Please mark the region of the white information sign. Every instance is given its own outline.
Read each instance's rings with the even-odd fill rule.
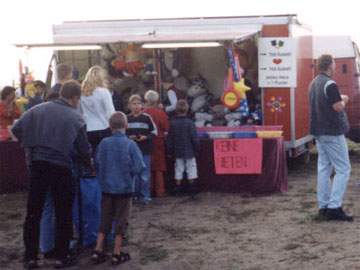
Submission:
[[[271,38],[259,38],[258,55],[259,65],[259,87],[278,87],[283,88],[292,87],[296,87],[296,77],[297,73],[296,64],[296,43],[293,38],[283,37],[275,37]]]

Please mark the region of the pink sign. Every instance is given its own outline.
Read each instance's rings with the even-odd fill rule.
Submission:
[[[261,138],[254,138],[248,139],[244,138],[242,139],[218,139],[214,140],[214,150],[215,170],[216,174],[261,174],[262,168],[262,163],[263,143]]]

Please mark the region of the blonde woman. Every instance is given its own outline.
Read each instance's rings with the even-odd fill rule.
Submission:
[[[82,93],[80,105],[80,110],[86,123],[88,139],[93,149],[94,154],[97,146],[103,138],[112,135],[109,126],[109,121],[110,117],[115,111],[111,94],[107,87],[107,73],[105,69],[99,66],[93,66],[88,71],[82,84]]]

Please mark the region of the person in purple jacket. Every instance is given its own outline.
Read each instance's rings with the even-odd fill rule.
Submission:
[[[122,251],[122,240],[126,229],[133,196],[135,189],[135,183],[134,176],[140,174],[145,168],[142,154],[137,144],[124,134],[128,124],[126,115],[121,112],[115,112],[110,118],[109,122],[112,133],[111,137],[104,138],[100,143],[96,155],[96,168],[102,192],[101,213],[101,221],[95,249],[92,254],[91,260],[95,265],[103,262],[107,259],[104,250],[104,242],[107,234],[111,232],[113,222],[115,222],[115,243],[111,263],[114,265],[130,260],[130,255]]]

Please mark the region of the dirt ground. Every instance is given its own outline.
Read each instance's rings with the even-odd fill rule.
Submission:
[[[168,197],[161,199],[155,199],[149,206],[134,206],[131,220],[130,243],[125,249],[131,253],[132,260],[120,266],[119,269],[174,270],[252,270],[275,269],[360,269],[360,204],[359,200],[360,190],[359,182],[360,170],[360,147],[352,145],[350,150],[353,171],[344,203],[344,208],[355,216],[355,221],[351,223],[318,221],[316,217],[317,212],[315,187],[316,155],[312,155],[310,165],[292,165],[289,169],[289,192],[262,197],[242,197],[236,194],[212,193],[201,193],[194,199],[186,197]],[[22,227],[26,193],[0,195],[0,269],[22,269],[21,258],[23,252],[22,237]],[[84,250],[77,266],[68,269],[113,269],[108,262],[98,267],[90,266],[88,258],[91,250]],[[52,261],[43,261],[43,269],[51,269]]]

